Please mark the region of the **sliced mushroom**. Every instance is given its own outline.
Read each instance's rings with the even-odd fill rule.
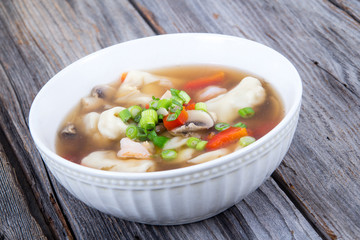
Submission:
[[[77,130],[74,124],[72,123],[68,123],[63,129],[61,132],[61,136],[64,138],[70,139],[74,138],[77,134]]]
[[[152,160],[134,160],[136,159],[121,160],[116,157],[116,152],[112,151],[97,151],[91,153],[87,156],[81,160],[81,165],[97,169],[104,170],[122,172],[143,172],[150,171],[154,164]]]
[[[180,134],[178,133],[184,134],[190,132],[192,132],[207,129],[213,127],[216,121],[216,115],[212,113],[210,113],[200,110],[188,110],[188,119],[185,124],[181,126],[170,131],[170,133],[175,134]]]
[[[257,79],[253,77],[247,77],[242,79],[240,83],[226,94],[222,94],[212,99],[205,102],[208,110],[216,113],[220,122],[226,122],[230,123],[238,116],[237,111],[242,108],[247,107],[254,107],[261,104],[265,101],[266,94],[265,90],[262,86],[261,82]]]
[[[115,92],[116,91],[114,87],[107,85],[99,85],[97,86],[96,86],[92,89],[91,94],[92,97],[101,98],[111,98]]]

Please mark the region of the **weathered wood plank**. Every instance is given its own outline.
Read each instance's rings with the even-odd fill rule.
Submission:
[[[152,19],[147,22],[155,22],[155,27],[166,33],[183,32],[211,32],[235,35],[252,39],[272,47],[284,54],[295,64],[304,82],[304,94],[299,126],[289,153],[274,178],[281,183],[294,198],[307,216],[327,238],[350,238],[358,237],[360,233],[360,193],[355,190],[360,188],[359,173],[360,148],[359,127],[360,102],[359,98],[360,86],[360,55],[358,49],[360,45],[360,25],[357,19],[357,11],[360,7],[359,1],[303,1],[299,2],[285,1],[206,1],[148,1],[136,0],[134,4],[140,9],[147,9],[146,16]]]
[[[63,208],[64,213],[69,220],[69,224],[73,230],[75,237],[84,238],[86,239],[95,235],[100,231],[106,236],[116,236],[131,237],[127,234],[121,235],[123,231],[117,225],[113,226],[109,226],[108,221],[120,221],[122,225],[129,228],[129,232],[134,232],[133,228],[136,229],[142,229],[142,225],[134,224],[130,224],[102,214],[87,207],[67,194],[62,187],[57,185],[56,181],[52,179],[57,195]],[[58,49],[53,46],[57,42],[42,46],[41,51],[35,53],[40,54],[54,56],[58,56],[45,59],[51,62],[45,66],[50,72],[59,65],[60,67],[68,61],[71,61],[73,56],[82,56],[84,49],[81,48],[77,49],[70,46],[66,46],[66,50]],[[35,19],[32,24],[28,23],[29,33],[34,36],[41,36],[41,33],[38,33],[38,29],[46,28],[64,28],[67,23],[60,25],[62,21],[51,20],[56,22],[53,27],[51,25],[52,23],[47,22],[47,26],[37,26],[41,23]],[[70,6],[76,11],[76,15],[86,18],[90,17],[86,15],[89,10],[89,5],[77,5],[74,3]],[[54,40],[50,36],[46,36],[47,42],[58,39],[67,39],[71,42],[74,37],[71,32],[63,33],[62,31],[58,36],[54,36]],[[153,228],[156,230],[151,230],[149,234],[155,239],[159,236],[166,238],[168,232],[152,233],[158,231],[156,227]],[[109,28],[103,27],[104,35],[109,36],[113,36],[114,27],[110,23]],[[55,2],[56,11],[60,11],[62,15],[69,10],[66,5],[57,6]],[[194,229],[195,229],[204,235],[209,230],[201,225],[195,225]],[[256,232],[261,225],[254,225],[252,230],[247,229],[242,232]],[[106,5],[104,10],[98,12],[106,12],[106,9],[111,9],[115,12],[116,8],[109,5]],[[20,95],[24,93],[22,88],[15,86],[14,89]],[[216,230],[213,234],[217,234],[221,236],[225,230],[220,228],[218,232]],[[107,37],[107,41],[114,41],[111,43],[116,43],[119,39]],[[86,46],[90,43],[96,43],[96,39],[92,39],[92,41],[82,45]],[[37,6],[36,11],[42,13],[41,6]],[[42,38],[38,37],[39,38],[31,41],[35,44]],[[183,235],[187,235],[191,236],[191,231],[186,231]],[[236,232],[239,230],[232,230],[241,236],[246,236]],[[27,6],[28,11],[31,11],[31,6]],[[116,14],[110,12],[108,17]],[[144,237],[141,232],[136,235]],[[100,23],[96,23],[95,28],[99,25],[102,26]],[[311,232],[312,228],[306,230],[306,232]],[[48,6],[47,10],[52,11],[50,6]],[[102,18],[95,15],[94,19]],[[27,55],[26,49],[21,49]],[[98,44],[98,48],[102,47],[102,44]],[[106,20],[109,22],[114,22],[114,20]],[[82,34],[82,32],[76,32],[75,34]],[[81,20],[78,24],[84,24]],[[64,61],[60,64],[58,64],[59,61]],[[45,54],[48,50],[50,54]],[[44,61],[39,64],[44,65]],[[99,219],[104,219],[103,221],[99,221]],[[95,20],[87,20],[91,22]],[[65,55],[69,50],[69,54]],[[107,228],[107,232],[103,230]],[[271,231],[279,231],[279,229]],[[70,19],[71,16],[66,16]],[[40,81],[47,81],[45,79]],[[274,208],[272,211],[276,212]],[[59,52],[54,51],[57,49]],[[267,211],[271,212],[268,208]]]
[[[13,88],[6,74],[6,63],[2,61],[0,72],[0,77],[2,80],[2,85],[0,89],[0,126],[4,132],[5,138],[10,139],[9,148],[13,148],[15,157],[11,159],[22,171],[29,186],[31,187],[32,193],[35,197],[46,223],[54,235],[59,238],[70,235],[70,231],[67,225],[64,216],[60,213],[60,208],[53,196],[55,195],[50,184],[46,170],[41,160],[40,156],[31,140],[30,136],[19,101],[19,98]],[[23,68],[18,68],[17,73],[28,74],[25,67]],[[17,61],[17,64],[23,65],[22,61]]]
[[[259,190],[250,195],[243,201],[226,211],[212,218],[195,223],[176,226],[154,226],[125,221],[102,213],[87,207],[81,202],[70,195],[66,195],[67,191],[60,186],[59,192],[63,193],[60,197],[62,203],[69,205],[65,208],[71,209],[70,218],[73,219],[74,235],[80,239],[89,239],[96,236],[100,239],[107,239],[111,238],[122,239],[181,239],[192,239],[196,240],[211,239],[322,239],[282,191],[278,188],[273,180],[269,180],[262,185]]]
[[[152,35],[153,33],[133,7],[127,1],[89,1],[85,2],[75,1],[3,1],[0,6],[1,36],[6,42],[1,45],[1,61],[4,73],[5,85],[1,91],[1,103],[4,107],[0,119],[0,124],[9,139],[14,139],[11,144],[22,165],[34,192],[40,192],[38,200],[48,221],[54,221],[52,227],[57,237],[61,238],[72,237],[88,239],[102,234],[104,238],[179,239],[195,239],[256,238],[290,236],[300,239],[305,235],[309,238],[318,238],[315,232],[289,201],[273,183],[268,182],[246,200],[217,217],[198,223],[181,226],[162,227],[150,226],[128,222],[108,216],[89,208],[71,196],[50,176],[50,183],[45,169],[31,141],[26,125],[29,108],[33,98],[42,85],[56,72],[73,61],[93,51],[118,42],[138,37]],[[194,26],[187,14],[191,13],[192,3],[174,2],[179,5],[178,12],[168,19],[182,18],[175,25],[175,33],[180,22],[191,23],[180,31],[196,31],[196,27],[200,27],[204,30],[215,26],[217,32],[221,32],[222,28],[201,18],[216,20],[220,18],[219,12],[233,10],[224,8],[223,4],[216,5],[215,12],[199,15]],[[162,22],[153,28],[158,32],[172,32],[165,28],[161,29]],[[164,9],[158,7],[156,17],[163,16],[166,22],[168,16],[161,13]],[[74,235],[69,230],[65,231],[62,227],[69,225]],[[261,40],[262,35],[255,31],[248,33],[250,36],[256,32]],[[58,205],[56,201],[60,202],[61,210]],[[144,16],[150,16],[148,11]],[[197,23],[205,26],[196,26]],[[234,30],[229,28],[228,33]]]
[[[21,187],[17,179],[15,171],[10,164],[10,160],[6,155],[0,142],[0,219],[0,239],[45,239],[50,236],[48,231],[44,232],[36,219],[32,216],[30,207],[23,192],[22,193]],[[42,226],[46,229],[48,226]],[[2,130],[0,134],[2,135]]]
[[[120,40],[114,38],[119,36],[133,38],[153,33],[144,25],[130,30],[131,24],[136,20],[132,16],[135,12],[127,1],[121,4],[114,2],[105,6],[113,11],[113,27],[119,28],[116,36],[105,36],[108,16],[106,12],[98,12],[97,2],[85,3],[80,6],[74,3],[71,7],[82,9],[74,10],[64,1],[53,2],[45,1],[2,1],[0,5],[1,43],[1,74],[2,84],[0,97],[1,105],[0,125],[4,131],[7,138],[11,140],[10,144],[19,160],[19,164],[24,172],[46,220],[56,238],[72,238],[71,231],[61,210],[56,197],[58,193],[54,193],[48,174],[32,141],[27,126],[28,114],[32,100],[41,87],[53,75],[67,64],[110,43]],[[90,19],[84,18],[79,23],[78,16],[83,13],[93,15],[97,14],[99,18]],[[123,7],[123,21],[118,21],[118,16],[115,12],[119,13]],[[130,26],[120,28],[121,23],[125,26],[127,22]]]

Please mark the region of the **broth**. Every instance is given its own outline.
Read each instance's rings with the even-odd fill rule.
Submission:
[[[100,114],[104,111],[114,107],[119,106],[126,108],[133,106],[136,99],[131,100],[130,90],[121,92],[119,89],[124,83],[120,79],[104,87],[95,89],[89,96],[84,98],[65,119],[59,129],[56,141],[56,150],[59,155],[73,162],[80,164],[83,158],[96,151],[111,151],[118,152],[120,149],[119,138],[113,139],[109,139],[103,136],[97,129],[98,125],[91,124],[90,128],[94,134],[88,134],[89,124],[84,124],[85,114],[92,113],[86,116],[90,119],[99,117],[96,113]],[[219,72],[223,72],[225,76],[224,80],[215,85],[225,90],[228,92],[239,84],[241,80],[250,75],[244,72],[234,69],[218,66],[207,65],[209,66],[180,66],[148,71],[151,75],[161,76],[171,81],[172,87],[180,90],[184,89],[184,85],[190,80],[201,78],[205,76],[211,76]],[[259,139],[273,128],[281,121],[284,116],[284,109],[279,97],[269,84],[262,79],[258,78],[266,93],[265,99],[262,104],[253,107],[255,114],[252,118],[243,118],[236,112],[233,113],[236,115],[228,124],[232,126],[239,122],[244,123],[247,127],[248,134],[256,139]],[[161,156],[162,149],[158,147],[153,147],[151,154],[151,158],[154,164],[147,171],[160,171],[190,166],[195,164],[187,161],[178,162],[176,159],[171,161],[164,160]],[[147,95],[160,98],[169,87],[167,86],[160,86],[159,83],[151,83],[137,88],[140,90],[140,97]],[[220,132],[213,127],[208,129],[196,131],[194,135],[199,139],[206,140]],[[197,102],[200,94],[203,88],[194,90],[190,89],[186,90],[192,101]],[[224,147],[231,153],[239,148],[238,140]],[[189,150],[192,159],[207,152],[207,150]],[[186,144],[176,149],[177,153],[183,153],[188,147]],[[166,132],[157,132],[159,136],[163,136],[171,138],[174,136]],[[133,92],[135,96],[139,97],[139,93]],[[146,104],[137,104],[144,108]],[[106,166],[100,169],[108,170]],[[188,138],[189,136],[180,138]]]

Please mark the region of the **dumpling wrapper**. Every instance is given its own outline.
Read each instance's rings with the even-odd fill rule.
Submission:
[[[208,111],[215,112],[218,118],[218,122],[225,122],[230,123],[238,117],[238,110],[242,108],[249,107],[254,107],[261,104],[265,101],[266,94],[265,90],[262,86],[261,82],[257,79],[253,77],[246,77],[235,87],[231,90],[225,94],[220,95],[212,99],[205,102],[207,106]]]
[[[82,117],[85,132],[87,135],[91,135],[97,133],[98,131],[98,121],[99,123],[100,114],[96,112],[90,112],[83,116],[83,119]]]
[[[147,72],[139,71],[129,71],[124,81],[120,86],[117,91],[116,96],[117,97],[116,102],[120,104],[125,103],[132,105],[139,105],[148,103],[152,100],[152,96],[159,95],[154,92],[150,95],[141,91],[145,86],[153,83],[157,83],[161,86],[168,88],[174,87],[171,81],[161,76],[154,75]],[[163,94],[161,88],[158,88],[159,91]],[[154,91],[157,89],[152,89]]]
[[[163,148],[163,150],[174,149],[180,148],[181,147],[187,143],[188,139],[189,138],[177,137],[172,137],[174,138],[170,138],[169,141],[166,142]]]
[[[152,160],[137,160],[133,159],[123,160],[117,159],[116,152],[112,151],[96,151],[83,158],[80,164],[88,167],[102,170],[122,172],[147,172],[154,164]]]
[[[114,115],[118,113],[124,109],[126,109],[122,107],[115,107],[101,113],[99,118],[98,125],[98,129],[101,134],[106,138],[114,140],[119,139],[125,136],[128,125],[123,122],[120,117],[118,117]]]
[[[187,161],[187,162],[197,164],[205,162],[218,158],[227,154],[230,153],[230,150],[225,148],[222,148],[217,150],[204,153],[192,159]]]

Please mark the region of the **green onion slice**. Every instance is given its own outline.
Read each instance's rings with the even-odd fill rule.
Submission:
[[[195,148],[197,144],[201,141],[199,138],[194,137],[190,137],[187,141],[187,143],[186,143],[188,147],[193,148]]]
[[[162,99],[158,101],[157,105],[157,109],[163,108],[168,109],[170,106],[172,102],[170,99]]]
[[[201,110],[207,112],[207,108],[206,104],[202,102],[199,102],[195,104],[195,110]]]
[[[169,141],[169,138],[164,136],[157,136],[153,138],[152,141],[154,144],[156,146],[160,148],[163,148],[167,141]]]
[[[144,110],[141,114],[141,118],[139,124],[140,127],[146,130],[150,130],[154,129],[156,125],[158,122],[158,116],[155,110],[153,109],[146,109],[148,110]]]
[[[183,100],[185,104],[190,103],[188,102],[192,99],[191,98],[185,91],[180,91],[178,95],[179,95],[179,97]]]
[[[205,147],[208,141],[202,141],[198,142],[195,148],[195,149],[200,151],[205,149]]]
[[[255,142],[257,140],[253,137],[249,136],[243,136],[245,137],[241,137],[239,141],[239,144],[243,147],[245,147]]]
[[[140,119],[139,126],[145,130],[151,130],[155,128],[156,124],[154,120],[155,119],[149,118],[143,118],[143,117]]]
[[[158,101],[159,100],[152,100],[151,102],[150,100],[149,107],[150,108],[157,109]]]
[[[135,105],[128,108],[128,109],[133,119],[134,119],[141,113],[143,109],[139,106],[137,105]]]
[[[138,135],[138,131],[139,132],[137,127],[133,125],[131,125],[127,127],[126,132],[126,136],[131,139],[136,139]]]
[[[138,127],[137,128],[138,132],[137,135],[137,139],[141,141],[146,141],[148,139],[148,135],[146,130],[142,128]]]
[[[182,110],[182,105],[180,105],[180,106],[173,103],[172,103],[169,109],[170,112],[174,113],[178,111],[178,110]]]
[[[240,122],[237,123],[232,126],[234,127],[247,128],[247,127],[244,123]]]
[[[218,123],[215,125],[215,129],[219,131],[222,131],[228,129],[230,126],[230,124],[226,123]]]
[[[172,160],[176,158],[177,156],[177,152],[175,150],[169,149],[168,150],[164,150],[161,152],[161,156],[163,159],[169,161],[167,160]]]
[[[244,108],[243,108],[238,111],[239,115],[243,118],[250,118],[254,116],[255,112],[251,107],[246,107]]]
[[[154,129],[153,131],[151,131],[148,135],[148,139],[152,141],[156,136],[157,138],[157,135]]]
[[[172,88],[170,90],[172,96],[177,97],[179,96],[180,90],[179,90]]]
[[[130,111],[127,109],[125,109],[121,111],[118,113],[118,116],[121,118],[123,122],[126,122],[132,117]]]
[[[181,98],[177,96],[172,96],[171,101],[172,99],[172,103],[178,105],[178,106],[182,106],[184,104],[184,100]]]
[[[148,121],[152,121],[149,119],[153,119],[155,123],[158,123],[158,117],[157,112],[153,109],[146,109],[148,110],[144,110],[141,115],[142,119],[144,118]]]

